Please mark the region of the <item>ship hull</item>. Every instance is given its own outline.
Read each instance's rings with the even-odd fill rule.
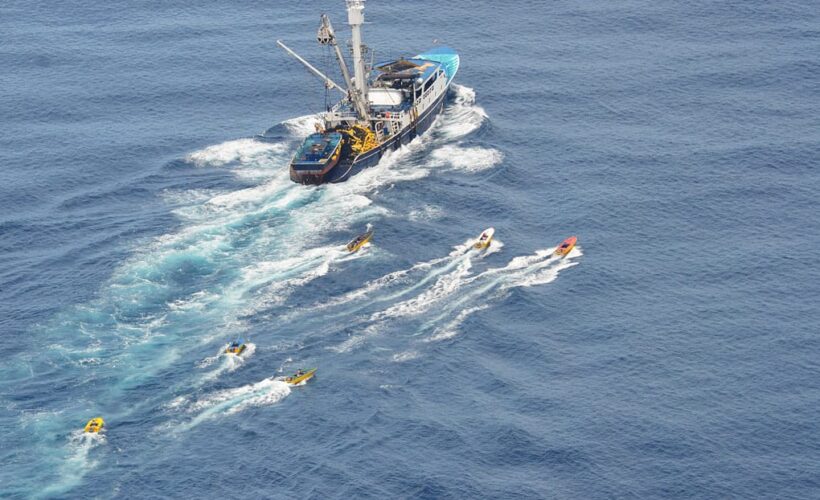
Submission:
[[[337,183],[346,181],[352,176],[357,174],[366,168],[376,165],[385,153],[392,150],[396,150],[409,143],[418,136],[424,134],[432,125],[442,110],[449,90],[449,86],[434,103],[430,105],[414,124],[412,123],[377,148],[359,155],[351,162],[341,161],[323,176],[322,183]]]

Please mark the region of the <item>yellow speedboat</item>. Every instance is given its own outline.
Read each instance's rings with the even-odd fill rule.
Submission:
[[[233,341],[225,350],[225,354],[232,354],[239,355],[246,349],[246,345],[240,341]]]
[[[358,236],[348,243],[346,247],[348,251],[352,253],[357,251],[363,246],[371,240],[374,232],[373,230],[370,230],[365,233]]]
[[[491,227],[487,229],[481,234],[479,238],[474,245],[474,248],[479,250],[484,249],[489,247],[492,241],[494,234],[494,228]]]
[[[84,429],[84,432],[89,433],[99,433],[103,429],[104,425],[104,421],[102,417],[97,417],[89,420]]]
[[[290,385],[294,386],[306,381],[310,380],[315,374],[318,368],[313,368],[306,371],[301,369],[300,369],[293,375],[285,378],[284,381]]]

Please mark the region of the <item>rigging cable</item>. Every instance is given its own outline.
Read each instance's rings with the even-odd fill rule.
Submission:
[[[330,61],[330,49],[329,45],[324,45],[323,52],[324,73],[329,75]],[[329,98],[330,88],[326,82],[324,85],[325,90],[324,95],[324,106],[322,110],[329,111]]]

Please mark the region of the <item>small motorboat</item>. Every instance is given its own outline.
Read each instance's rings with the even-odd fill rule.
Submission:
[[[291,376],[285,377],[284,381],[290,385],[294,386],[307,381],[311,379],[315,374],[318,368],[314,368],[307,370],[303,370],[301,369],[297,370],[295,374]]]
[[[84,429],[84,433],[99,433],[103,428],[105,424],[102,417],[97,417],[89,420]]]
[[[375,231],[371,229],[365,233],[358,236],[349,242],[346,247],[349,252],[353,253],[359,250],[363,246],[371,240],[374,232]]]
[[[571,236],[563,241],[555,250],[554,255],[564,257],[568,255],[575,246],[577,241],[577,236]]]
[[[235,341],[231,342],[225,350],[226,355],[227,354],[240,355],[245,350],[247,346],[240,339]]]
[[[480,235],[479,239],[475,242],[474,247],[476,249],[484,249],[490,246],[494,235],[494,228],[491,227],[487,229]]]

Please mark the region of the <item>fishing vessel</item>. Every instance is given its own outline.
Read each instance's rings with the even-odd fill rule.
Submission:
[[[315,132],[306,138],[290,163],[290,179],[301,184],[316,184],[343,182],[363,169],[377,164],[385,153],[399,148],[427,130],[441,111],[449,88],[459,66],[459,56],[454,50],[440,45],[415,56],[373,64],[374,54],[362,41],[362,30],[365,0],[345,0],[351,35],[352,74],[337,40],[337,36],[327,15],[322,14],[317,36],[318,43],[334,53],[344,84],[338,84],[289,48],[280,39],[276,43],[323,81],[326,88],[341,91],[342,99],[319,114]]]

